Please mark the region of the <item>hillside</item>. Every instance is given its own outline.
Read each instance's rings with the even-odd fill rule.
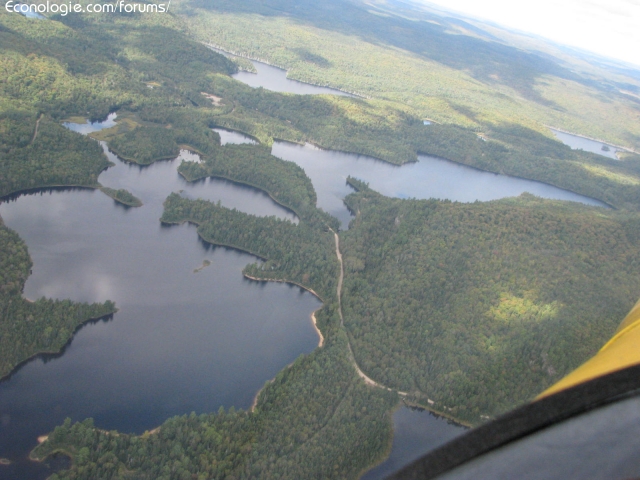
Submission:
[[[529,40],[478,21],[471,22],[451,15],[402,2],[335,0],[324,2],[274,0],[255,2],[251,0],[204,2],[193,0],[180,0],[177,7],[186,28],[198,39],[236,53],[263,60],[287,69],[291,78],[334,87],[409,107],[412,114],[442,123],[467,127],[481,132],[494,126],[516,124],[533,129],[552,137],[545,124],[640,150],[639,103],[627,92],[639,94],[640,81],[638,73],[595,69],[550,45]]]
[[[601,209],[571,203],[543,200],[527,194],[515,199],[469,204],[447,202],[388,199],[368,189],[347,197],[348,206],[358,214],[347,231],[341,235],[345,269],[343,300],[345,322],[359,365],[369,377],[394,389],[408,392],[418,403],[429,406],[427,399],[436,401],[436,409],[475,423],[483,416],[495,416],[525,402],[591,357],[614,332],[620,321],[637,300],[640,285],[636,273],[640,256],[638,216],[611,212],[604,215]]]

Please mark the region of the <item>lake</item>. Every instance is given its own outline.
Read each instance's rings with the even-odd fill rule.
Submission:
[[[230,130],[219,128],[212,129],[220,135],[221,143],[222,145],[231,144],[255,144],[259,143],[250,137],[242,133]]]
[[[236,250],[211,247],[198,239],[195,227],[188,225],[168,227],[159,224],[163,201],[171,192],[180,191],[188,198],[203,198],[256,215],[274,215],[297,223],[297,218],[258,190],[211,178],[190,185],[175,171],[182,159],[198,159],[194,154],[183,150],[179,158],[142,167],[125,163],[106,150],[114,165],[98,178],[104,186],[127,189],[144,202],[141,208],[125,208],[97,190],[69,189],[28,195],[0,204],[0,213],[9,227],[17,231],[28,246],[34,262],[33,272],[25,285],[25,297],[32,299],[44,296],[85,301],[114,300],[120,310],[111,320],[93,323],[81,329],[62,355],[33,359],[0,384],[0,456],[13,460],[13,465],[0,468],[0,478],[44,478],[51,473],[47,465],[29,462],[26,457],[38,438],[69,417],[76,421],[92,416],[100,428],[137,433],[156,427],[172,415],[216,411],[220,405],[247,409],[263,384],[298,356],[312,351],[319,341],[309,317],[321,304],[315,297],[297,287],[275,283],[258,283],[242,278],[241,268],[258,259]],[[341,200],[353,190],[344,183],[349,174],[370,183],[372,188],[391,197],[439,198],[469,202],[514,196],[526,191],[540,196],[603,205],[594,200],[541,183],[479,171],[434,157],[420,156],[418,162],[398,167],[366,156],[318,149],[314,146],[275,142],[272,152],[278,157],[295,162],[306,170],[317,192],[319,206],[339,218],[344,229],[352,218]],[[366,475],[378,478],[461,432],[459,428],[426,413],[402,408],[394,414],[395,437],[390,459]],[[314,86],[286,79],[286,71],[256,65],[259,74],[245,74],[261,78],[262,84],[290,92],[304,85],[305,93],[327,93]],[[65,125],[84,134],[115,124],[115,113],[102,122]],[[217,129],[223,144],[256,142],[240,133]],[[51,460],[51,469],[65,460]]]
[[[81,301],[115,301],[119,310],[111,320],[95,322],[82,328],[62,355],[33,359],[0,384],[0,456],[15,462],[9,467],[0,467],[0,478],[45,478],[52,472],[45,466],[25,459],[39,435],[45,434],[69,417],[76,421],[93,416],[98,427],[136,433],[156,427],[175,414],[214,412],[221,406],[249,409],[258,390],[270,379],[300,355],[316,349],[319,339],[309,316],[322,305],[316,297],[298,287],[277,283],[260,283],[244,279],[240,270],[257,258],[232,249],[215,248],[199,240],[194,226],[186,225],[167,227],[160,224],[163,200],[172,192],[183,190],[184,196],[219,201],[222,205],[258,215],[273,215],[296,222],[294,215],[257,190],[224,181],[211,179],[190,185],[175,171],[181,160],[159,162],[147,167],[124,163],[108,152],[115,166],[102,173],[99,179],[104,186],[128,189],[145,203],[141,208],[124,208],[99,191],[76,189],[60,190],[28,195],[0,204],[0,214],[8,226],[17,231],[26,243],[35,266],[25,286],[24,296],[33,300],[42,296]],[[206,259],[211,265],[202,268]]]
[[[569,146],[573,149],[578,149],[598,154],[612,159],[619,160],[616,154],[619,149],[611,145],[576,135],[564,132],[554,129],[550,129],[556,137],[565,144]]]
[[[607,206],[602,202],[543,183],[482,171],[432,156],[418,155],[418,162],[398,166],[366,156],[321,149],[308,144],[300,145],[279,141],[273,144],[272,154],[280,158],[294,162],[303,168],[312,181],[317,193],[319,207],[340,219],[343,228],[347,228],[352,217],[343,202],[343,198],[354,190],[345,183],[349,174],[369,183],[371,188],[389,197],[426,199],[431,198],[446,199],[463,202],[486,201],[516,196],[526,192],[545,198],[574,201],[597,206]]]
[[[261,87],[272,91],[299,94],[328,94],[354,97],[355,95],[332,88],[314,85],[287,78],[287,71],[283,69],[254,60],[250,60],[257,72],[255,73],[244,71],[240,71],[232,75],[233,78],[255,88]],[[217,48],[209,47],[213,50],[227,57],[237,57],[237,56]]]
[[[429,411],[403,406],[394,412],[393,418],[394,428],[394,437],[390,455],[384,462],[365,473],[360,479],[365,480],[380,480],[410,463],[426,453],[444,444],[467,431],[467,428],[457,425],[442,417],[437,416]]]

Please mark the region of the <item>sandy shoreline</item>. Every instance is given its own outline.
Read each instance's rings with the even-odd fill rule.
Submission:
[[[320,309],[318,309],[311,314],[312,323],[319,337],[319,339],[318,348],[323,347],[324,343],[324,337],[322,334],[320,330],[317,326],[317,320],[315,316],[315,313]]]
[[[311,289],[298,284],[294,282],[276,279],[262,279],[251,276],[243,272],[244,277],[254,281],[263,282],[267,282],[271,281],[281,283],[288,283],[299,287],[307,291],[317,297],[321,301],[322,301],[321,297],[316,292]],[[318,348],[324,347],[324,337],[317,325],[317,320],[315,316],[316,312],[320,310],[323,306],[320,307],[311,314],[312,325],[319,337]],[[264,386],[259,389],[255,396],[249,411],[253,412],[257,405],[260,394],[264,388]],[[266,381],[269,384],[274,382],[275,378]],[[294,364],[292,363],[285,367],[285,369],[290,367]]]
[[[322,302],[325,303],[322,299],[314,290],[291,281],[282,280],[278,279],[264,279],[253,277],[243,272],[244,277],[253,281],[262,282],[269,282],[286,283],[297,286],[307,291],[312,294]],[[317,326],[317,320],[314,314],[323,307],[320,307],[311,314],[312,324],[317,333],[319,337],[319,342],[318,347],[322,347],[324,344],[324,337],[321,332]]]

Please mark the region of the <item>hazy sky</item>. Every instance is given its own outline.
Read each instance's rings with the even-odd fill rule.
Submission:
[[[574,46],[606,56],[619,59],[640,66],[640,0],[535,0],[445,0],[429,0],[424,3],[431,3],[475,17],[487,19],[505,26],[536,34],[564,44]]]

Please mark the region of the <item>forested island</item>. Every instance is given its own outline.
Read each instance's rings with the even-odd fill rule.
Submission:
[[[114,189],[106,187],[101,187],[101,191],[107,195],[115,200],[116,202],[129,207],[139,207],[143,205],[141,200],[136,197],[130,192],[125,189]]]
[[[570,148],[555,140],[544,125],[552,123],[637,149],[638,130],[629,120],[636,110],[613,91],[598,90],[591,78],[551,59],[474,37],[468,45],[439,28],[425,26],[429,39],[452,46],[451,58],[431,48],[418,52],[420,30],[411,20],[368,14],[355,2],[331,1],[331,6],[346,12],[331,30],[313,2],[300,2],[292,18],[314,19],[312,25],[296,25],[280,12],[292,10],[287,2],[218,2],[215,8],[181,0],[172,15],[67,15],[37,21],[0,10],[0,198],[44,188],[78,186],[98,189],[127,206],[143,205],[129,190],[102,187],[97,176],[111,165],[95,139],[103,140],[122,160],[143,166],[176,157],[183,147],[199,153],[202,162],[183,161],[177,172],[189,182],[220,178],[259,189],[299,217],[299,223],[253,215],[175,193],[166,199],[161,220],[164,224],[194,223],[202,241],[251,253],[263,260],[244,267],[247,278],[291,282],[317,294],[324,306],[315,314],[324,342],[320,348],[297,359],[263,387],[252,411],[230,409],[175,417],[141,436],[101,430],[90,420],[60,424],[31,454],[37,460],[58,452],[72,457],[70,469],[53,474],[51,480],[107,478],[356,478],[388,453],[392,435],[391,414],[401,400],[436,411],[473,426],[527,401],[598,350],[640,295],[637,276],[640,242],[640,155],[625,152],[620,161]],[[389,199],[355,178],[347,179],[355,191],[345,201],[354,215],[349,230],[339,231],[340,222],[316,206],[317,196],[312,182],[301,167],[271,155],[270,146],[277,139],[366,155],[400,166],[426,153],[479,169],[545,182],[594,198],[615,208],[605,209],[531,197],[467,204],[439,200]],[[23,298],[22,291],[32,265],[24,241],[0,223],[0,377],[36,354],[61,351],[81,324],[115,313],[113,302],[90,305],[61,300]],[[212,41],[235,51],[294,68],[292,77],[364,94],[364,98],[323,95],[296,95],[251,88],[230,77],[248,62],[231,60],[204,46]],[[97,120],[117,111],[117,126],[86,136],[65,129],[61,123],[73,116]],[[222,145],[215,126],[240,131],[260,141],[258,145]],[[612,103],[621,117],[609,129],[599,124]],[[594,120],[577,107],[583,101],[594,107]],[[362,62],[368,58],[378,58],[374,72]],[[251,12],[255,28],[247,28],[246,12]]]

